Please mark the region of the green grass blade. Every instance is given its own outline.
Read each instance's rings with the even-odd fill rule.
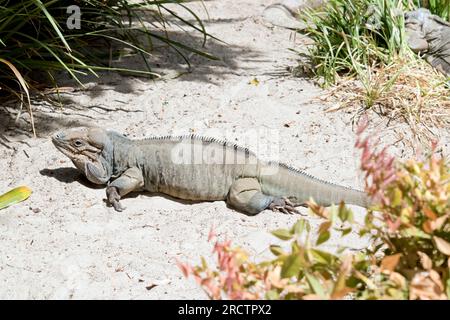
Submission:
[[[61,32],[58,24],[54,19],[40,0],[33,0],[36,4],[44,13],[50,23],[68,51],[69,51],[70,53],[71,49],[69,45]]]

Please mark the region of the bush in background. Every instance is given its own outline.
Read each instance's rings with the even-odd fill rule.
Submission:
[[[192,276],[211,299],[340,299],[344,298],[365,299],[448,299],[450,295],[450,166],[446,159],[432,153],[423,161],[412,160],[404,162],[395,161],[385,150],[374,151],[367,138],[361,138],[365,126],[359,128],[360,137],[355,145],[362,150],[361,167],[365,174],[365,190],[373,200],[374,204],[368,211],[362,226],[353,220],[353,213],[342,203],[337,207],[325,208],[309,201],[310,212],[324,219],[318,230],[314,246],[311,240],[311,229],[307,220],[301,219],[291,228],[275,230],[272,234],[290,244],[287,251],[285,246],[273,245],[269,248],[276,258],[256,264],[243,249],[231,246],[231,241],[215,241],[214,252],[217,257],[217,266],[210,267],[203,258],[200,266],[178,263],[186,277]],[[361,237],[368,237],[371,243],[370,247],[354,254],[345,247],[340,247],[335,255],[314,247],[329,241],[331,229],[337,231],[344,237],[355,229]],[[213,239],[215,235],[211,233],[209,239]]]
[[[309,50],[308,57],[311,61],[313,66],[312,70],[316,76],[323,78],[325,85],[334,84],[340,75],[354,76],[363,72],[369,67],[374,67],[387,64],[395,59],[399,55],[410,53],[405,36],[404,21],[403,13],[405,6],[402,0],[329,0],[320,10],[307,10],[304,14],[304,18],[308,26],[305,30],[311,38],[313,43]],[[405,7],[412,8],[412,4]]]
[[[404,12],[422,7],[429,8],[432,13],[448,19],[450,10],[450,0],[432,0],[428,1],[414,0],[329,0],[322,8],[306,10],[302,16],[307,26],[305,30],[314,43],[310,48],[307,57],[311,60],[312,66],[311,71],[317,76],[323,79],[325,85],[335,84],[339,76],[358,76],[366,72],[368,68],[374,68],[386,66],[394,61],[399,57],[407,57],[411,59],[415,56],[408,47],[405,33]]]
[[[436,138],[435,131],[429,129],[449,126],[450,106],[450,94],[447,77],[433,70],[431,66],[412,52],[408,46],[404,23],[404,13],[409,10],[415,10],[418,5],[427,7],[446,18],[450,7],[448,0],[424,1],[388,0],[330,0],[319,10],[307,10],[303,15],[308,26],[306,31],[313,41],[307,52],[299,54],[308,58],[309,64],[303,66],[318,78],[324,86],[335,85],[330,94],[338,105],[334,110],[351,107],[356,117],[370,110],[394,122],[406,122],[410,127],[415,143],[424,141],[429,145],[430,141]]]

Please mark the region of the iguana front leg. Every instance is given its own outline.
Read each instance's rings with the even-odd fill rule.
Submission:
[[[106,192],[108,203],[112,205],[116,211],[123,211],[125,208],[121,205],[119,201],[121,197],[133,191],[141,189],[144,185],[144,179],[141,170],[135,167],[133,167],[125,171],[120,177],[115,180],[106,188]]]
[[[262,193],[260,184],[256,178],[240,178],[233,182],[230,188],[227,201],[229,205],[250,215],[254,215],[268,208],[273,210],[277,210],[286,213],[298,213],[291,202],[285,198],[270,196]]]

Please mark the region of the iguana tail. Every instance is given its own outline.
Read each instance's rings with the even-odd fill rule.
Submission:
[[[370,204],[370,199],[364,192],[331,183],[318,179],[296,169],[285,165],[279,164],[276,173],[264,175],[261,176],[261,183],[263,193],[274,196],[286,197],[298,205],[303,204],[311,198],[318,204],[325,206],[333,204],[339,204],[342,200],[347,204],[352,204],[367,208]]]

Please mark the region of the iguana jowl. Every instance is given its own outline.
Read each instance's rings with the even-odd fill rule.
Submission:
[[[248,214],[256,214],[268,208],[286,213],[296,212],[295,207],[303,204],[312,197],[317,203],[325,206],[342,201],[364,207],[368,205],[368,198],[364,193],[316,179],[298,170],[282,164],[258,160],[252,152],[232,144],[214,139],[194,136],[172,137],[156,137],[140,140],[132,140],[116,132],[97,128],[80,127],[59,132],[52,136],[53,143],[62,153],[69,157],[77,168],[94,184],[107,184],[106,191],[108,202],[118,211],[124,210],[119,201],[121,197],[133,191],[146,191],[163,193],[181,199],[203,201],[225,200],[232,207]]]

